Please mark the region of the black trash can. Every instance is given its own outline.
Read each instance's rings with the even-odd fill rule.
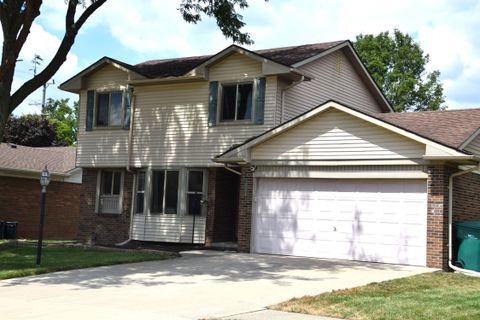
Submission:
[[[4,239],[4,230],[5,222],[2,220],[0,220],[0,240],[3,239]]]
[[[16,239],[17,237],[17,228],[18,222],[16,221],[5,221],[4,226],[4,239]]]

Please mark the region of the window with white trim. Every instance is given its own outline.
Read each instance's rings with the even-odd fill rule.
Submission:
[[[219,119],[221,122],[236,121],[252,121],[253,109],[253,82],[247,82],[249,83],[226,84],[221,85],[220,114]]]
[[[179,170],[152,170],[151,187],[151,194],[150,213],[155,214],[177,214],[178,209],[179,191]]]
[[[145,172],[138,172],[136,178],[136,185],[135,206],[135,213],[144,213],[145,205],[145,192],[146,176]]]
[[[103,170],[99,172],[99,183],[97,187],[98,193],[98,213],[121,213],[122,200],[123,180],[123,175],[122,171],[114,170]]]

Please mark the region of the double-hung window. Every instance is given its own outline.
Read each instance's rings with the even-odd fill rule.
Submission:
[[[220,121],[252,121],[253,109],[253,83],[222,84],[220,116]]]
[[[135,206],[135,213],[144,213],[145,201],[145,194],[146,176],[145,172],[139,172],[137,175],[136,187]]]
[[[100,174],[99,202],[98,211],[101,213],[121,213],[121,203],[122,181],[122,171],[102,170]]]
[[[151,196],[150,212],[153,214],[157,213],[170,214],[177,214],[178,209],[179,179],[179,170],[153,170],[152,174],[151,189]]]
[[[96,116],[96,121],[95,123],[97,127],[118,127],[122,126],[123,118],[123,104],[122,106],[123,92],[121,91],[113,91],[115,92],[101,93],[97,93]]]

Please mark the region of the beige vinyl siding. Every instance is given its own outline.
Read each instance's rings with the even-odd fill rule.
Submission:
[[[262,76],[262,64],[258,61],[241,54],[237,53],[233,53],[220,61],[214,64],[210,67],[208,72],[210,81],[235,81],[245,79],[253,79],[251,78]]]
[[[475,138],[466,146],[465,151],[470,152],[475,155],[480,155],[480,135],[479,135]]]
[[[208,103],[209,81],[141,86],[135,87],[135,104],[132,152],[132,166],[139,167],[155,166],[159,167],[174,166],[204,167],[217,165],[210,160],[231,146],[263,132],[274,125],[275,119],[277,84],[275,75],[266,78],[264,125],[244,124],[219,124],[214,127],[208,128]],[[128,146],[128,130],[98,129],[85,133],[86,91],[82,91],[81,99],[79,144],[77,164],[82,167],[103,166],[125,166],[127,162]],[[230,82],[245,79],[252,79],[262,76],[261,63],[245,56],[235,53],[212,66],[209,71],[210,80]],[[126,83],[126,74],[113,67],[105,67],[88,80],[89,87],[115,88]]]
[[[425,154],[425,145],[411,140],[372,124],[337,110],[329,110],[283,133],[252,148],[251,154],[252,160],[325,160],[392,159],[419,159]]]
[[[192,243],[193,216],[173,215],[153,215],[135,214],[133,218],[132,232],[131,237],[135,240],[165,242],[188,243]],[[194,243],[205,243],[205,237],[206,217],[196,217],[195,222]]]
[[[373,113],[382,112],[380,106],[351,63],[343,51],[339,50],[328,55],[297,68],[314,77],[312,81],[306,81],[287,90],[285,94],[285,101],[284,122],[329,100],[333,100],[367,113]]]
[[[128,134],[128,130],[118,129],[120,128],[110,129],[107,128],[95,129],[86,133],[85,128],[87,91],[83,90],[80,95],[79,129],[78,134],[77,159],[77,166],[82,167],[93,167],[95,166],[114,167],[126,166]],[[127,73],[110,65],[106,65],[86,79],[86,90],[98,90],[102,91],[119,90],[126,85],[127,77]]]

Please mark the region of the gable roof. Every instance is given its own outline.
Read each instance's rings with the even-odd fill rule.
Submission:
[[[46,164],[50,173],[65,175],[75,168],[76,154],[76,148],[72,147],[41,147],[37,148],[17,145],[8,143],[0,143],[0,169],[3,170],[8,170],[32,172],[41,172]]]
[[[384,121],[425,137],[433,141],[436,141],[450,147],[457,149],[461,149],[464,142],[472,136],[480,128],[480,109],[464,109],[462,110],[432,111],[420,112],[389,113],[375,114],[375,117]]]
[[[195,56],[171,59],[151,60],[137,64],[133,67],[141,73],[146,75],[151,78],[162,77],[181,76],[203,63],[217,55],[211,55]],[[345,42],[345,41],[330,42],[284,47],[249,51],[270,60],[284,65],[289,66],[302,61]],[[233,45],[227,48],[234,47],[240,48],[239,46]]]
[[[255,146],[281,133],[302,123],[326,110],[333,108],[340,110],[363,119],[367,121],[381,126],[412,139],[447,151],[449,150],[457,156],[468,156],[469,153],[462,150],[462,146],[470,137],[479,132],[480,121],[480,109],[460,110],[429,112],[418,112],[416,116],[411,116],[413,113],[368,114],[336,102],[331,100],[288,121],[249,139],[240,144],[232,146],[224,152],[216,156],[213,160],[222,163],[221,158],[240,150]],[[470,120],[470,124],[461,130],[463,120],[467,120],[468,114],[473,115],[473,119]],[[408,117],[417,120],[410,124]],[[452,113],[452,118],[444,114],[446,113]],[[460,133],[452,133],[449,131],[456,131],[459,129]],[[435,128],[429,132],[428,128]]]

